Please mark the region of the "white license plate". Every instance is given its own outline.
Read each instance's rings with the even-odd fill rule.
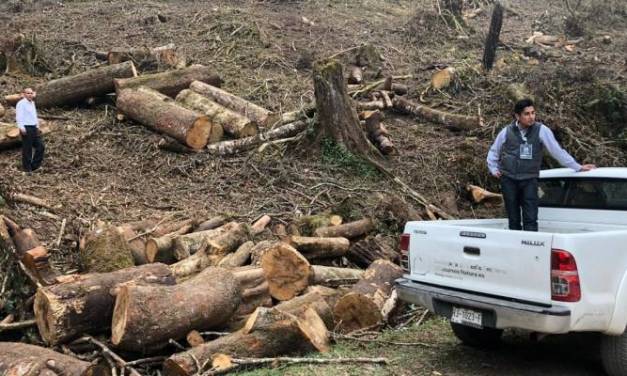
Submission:
[[[451,319],[452,322],[481,328],[482,326],[482,312],[477,311],[465,308],[453,307]]]

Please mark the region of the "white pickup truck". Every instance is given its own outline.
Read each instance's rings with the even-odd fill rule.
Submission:
[[[468,345],[483,346],[498,343],[504,328],[518,328],[537,333],[598,332],[602,334],[601,356],[606,372],[611,375],[627,375],[627,213],[627,168],[600,168],[587,172],[574,172],[568,168],[541,171],[539,182],[539,232],[509,231],[507,219],[482,219],[408,222],[401,238],[402,263],[408,274],[396,281],[399,298],[423,306],[435,313],[449,318],[455,336]]]

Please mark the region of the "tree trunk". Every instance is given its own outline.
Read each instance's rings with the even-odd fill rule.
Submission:
[[[217,266],[228,268],[233,268],[242,266],[248,263],[250,259],[252,248],[253,250],[254,244],[252,241],[248,241],[239,246],[238,248],[234,253],[226,255],[222,260],[220,260]]]
[[[270,111],[244,99],[214,86],[202,82],[196,81],[190,84],[190,89],[195,92],[202,95],[215,102],[223,106],[248,118],[254,122],[259,126],[264,127],[268,127],[274,125],[280,118],[280,114],[275,114]]]
[[[253,148],[263,143],[285,138],[292,137],[305,130],[308,126],[307,122],[303,121],[297,121],[273,129],[255,136],[247,137],[235,140],[224,141],[208,145],[207,148],[208,153],[223,156],[236,154]]]
[[[400,257],[399,252],[390,247],[384,240],[377,236],[375,237],[368,237],[365,239],[352,243],[348,253],[347,258],[356,265],[363,268],[367,268],[369,266],[375,261],[379,259],[384,259],[392,262],[397,263]]]
[[[68,376],[104,376],[109,373],[103,368],[67,355],[59,353],[47,348],[18,342],[0,342],[0,375],[13,376],[55,376],[59,375]]]
[[[21,145],[22,139],[20,135],[19,129],[16,124],[6,123],[0,122],[0,150],[12,148]],[[52,125],[52,123],[39,120],[39,129],[42,135],[48,134],[57,128]]]
[[[364,219],[340,225],[327,227],[323,227],[319,228],[314,232],[315,236],[322,237],[344,237],[350,239],[358,237],[363,235],[375,229],[375,225],[373,221],[369,218]]]
[[[453,114],[438,110],[419,104],[413,103],[406,99],[401,97],[395,97],[393,101],[393,105],[396,110],[416,116],[432,122],[442,124],[450,128],[465,130],[470,130],[479,128],[484,125],[480,117]]]
[[[162,264],[148,264],[137,267],[133,267],[109,273],[97,273],[72,276],[72,280],[48,287],[40,288],[35,296],[34,310],[38,328],[41,336],[48,345],[54,345],[66,342],[84,333],[95,333],[105,330],[110,326],[115,300],[109,291],[117,285],[130,281],[136,281],[140,283],[149,283],[173,285],[175,281],[168,267]]]
[[[172,67],[178,69],[185,67],[185,59],[177,55],[175,45],[171,43],[167,45],[151,48],[141,47],[143,48],[114,48],[107,53],[107,59],[110,64],[116,64],[127,61],[132,61],[140,70],[157,69],[163,66],[168,67]]]
[[[176,340],[184,337],[191,329],[204,330],[217,327],[227,322],[240,303],[240,289],[239,284],[231,272],[221,268],[209,268],[194,277],[176,286],[143,286],[132,284],[123,284],[118,292],[112,320],[112,342],[116,347],[127,350],[144,352],[165,346],[170,338]]]
[[[336,321],[341,323],[340,329],[345,332],[349,332],[374,325],[383,320],[382,309],[393,288],[395,279],[400,278],[403,274],[403,270],[398,266],[386,260],[377,260],[368,268],[359,282],[353,286],[350,293],[343,296],[336,304],[334,308],[334,313]]]
[[[311,268],[309,263],[305,257],[301,255],[298,251],[289,245],[284,243],[278,242],[262,256],[261,263],[265,277],[269,284],[270,293],[275,299],[283,301],[291,299],[305,289],[308,285],[311,273]]]
[[[293,315],[273,309],[258,308],[248,321],[243,329],[186,351],[173,355],[164,362],[164,376],[190,376],[198,372],[197,365],[201,365],[210,360],[214,354],[222,353],[234,356],[249,357],[266,357],[287,354],[323,346],[318,338],[328,336],[324,329],[324,324],[320,318],[313,310],[308,310],[308,317],[299,319]]]
[[[205,246],[189,257],[171,265],[171,269],[174,275],[178,278],[182,278],[196,273],[210,266],[216,265],[225,255],[237,249],[240,245],[248,240],[249,233],[246,225],[237,223],[233,227],[213,238],[205,239]]]
[[[309,260],[324,258],[330,258],[343,256],[348,252],[350,243],[348,239],[340,237],[310,237],[292,236],[290,239],[290,243]]]
[[[82,267],[85,272],[102,273],[110,272],[134,266],[133,256],[129,245],[117,227],[109,225],[97,229],[93,232],[85,237],[84,247],[79,254]]]
[[[168,96],[173,98],[181,91],[188,88],[193,81],[201,81],[219,87],[223,81],[218,75],[214,74],[211,68],[200,65],[191,65],[191,66],[181,69],[152,74],[148,74],[128,79],[114,79],[115,89],[118,94],[123,90],[129,88],[136,88],[142,86],[148,87]]]
[[[363,270],[347,268],[342,268],[317,265],[312,265],[312,272],[309,283],[312,285],[320,285],[337,287],[338,285],[354,284],[363,276],[364,272]]]
[[[327,137],[354,154],[369,159],[380,157],[374,152],[361,129],[357,113],[353,107],[352,99],[348,96],[342,70],[342,65],[336,61],[332,60],[314,64],[313,76],[317,113],[317,141],[321,141]]]
[[[228,134],[236,138],[241,138],[249,136],[254,136],[258,133],[256,124],[246,117],[223,106],[189,89],[185,89],[176,96],[176,101],[186,108],[193,110],[206,116],[212,124],[220,127]]]
[[[207,117],[199,115],[192,111],[178,105],[170,98],[154,90],[144,87],[133,89],[124,90],[118,93],[117,105],[119,111],[136,121],[159,132],[169,135],[188,146],[195,149],[203,148],[207,144],[211,131],[211,123]]]
[[[502,25],[503,12],[503,8],[499,2],[495,2],[495,3],[491,18],[490,26],[488,34],[486,38],[484,49],[483,61],[483,65],[486,70],[491,70],[495,59],[500,33]]]

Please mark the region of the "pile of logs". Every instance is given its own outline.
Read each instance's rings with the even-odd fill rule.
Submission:
[[[321,215],[303,218],[289,226],[289,234],[281,223],[271,226],[272,218],[264,216],[250,224],[215,217],[207,220],[177,219],[148,220],[115,226],[100,224],[81,239],[81,257],[88,259],[82,263],[95,268],[82,274],[61,275],[50,267],[46,251],[30,229],[23,229],[8,218],[0,216],[0,246],[11,250],[37,287],[33,307],[35,324],[44,343],[69,349],[89,343],[97,346],[122,369],[134,370],[117,353],[141,357],[179,350],[162,360],[164,375],[193,375],[210,369],[217,358],[261,358],[313,351],[327,351],[334,332],[347,332],[384,325],[395,305],[394,281],[404,272],[396,263],[399,255],[388,247],[377,247],[372,234],[376,227],[370,217],[344,224],[338,215]],[[34,367],[33,376],[48,372],[84,375],[88,372],[102,372],[87,362],[40,347],[22,344],[11,344],[17,351],[0,349],[0,365]],[[130,262],[128,266],[114,270],[111,263],[99,263],[108,266],[110,270],[96,269],[92,258],[121,260],[121,252]],[[208,329],[222,331],[217,339],[210,340]],[[368,268],[329,266],[349,264]],[[95,340],[94,335],[105,336],[106,341]]]

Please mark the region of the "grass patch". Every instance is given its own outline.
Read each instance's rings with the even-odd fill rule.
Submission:
[[[379,172],[369,163],[365,160],[353,154],[343,146],[330,139],[323,139],[321,144],[322,148],[322,159],[324,163],[345,169],[352,172],[356,175],[369,178],[375,178],[379,176]]]

